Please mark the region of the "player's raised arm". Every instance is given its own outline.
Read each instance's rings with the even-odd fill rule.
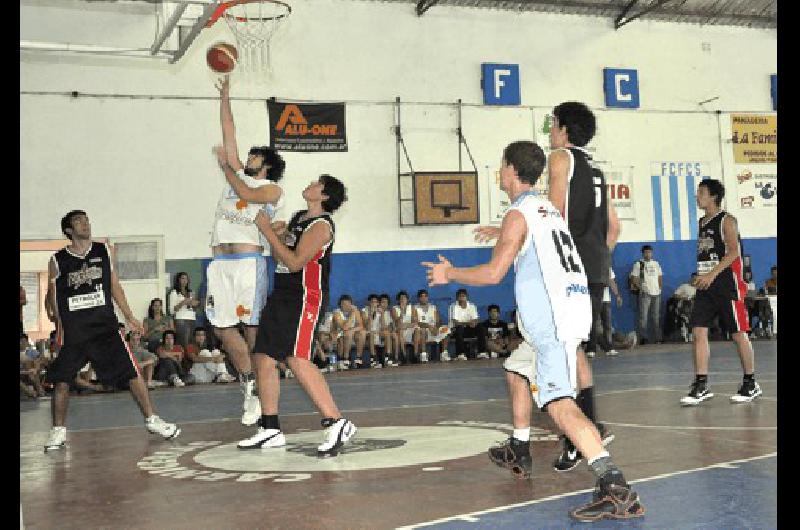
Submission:
[[[269,203],[277,203],[283,193],[281,188],[274,184],[267,184],[254,188],[249,187],[236,173],[236,171],[229,162],[226,151],[224,146],[215,146],[214,152],[220,166],[228,182],[240,198],[250,203],[266,204]]]
[[[220,115],[223,139],[223,143],[225,150],[227,163],[232,167],[234,172],[238,171],[243,168],[243,164],[239,158],[235,134],[235,126],[230,105],[229,92],[229,75],[221,78],[217,87],[220,93]]]

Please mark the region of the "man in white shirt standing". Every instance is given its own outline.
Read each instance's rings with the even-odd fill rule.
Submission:
[[[643,259],[635,263],[630,274],[631,281],[639,289],[639,306],[638,331],[640,339],[640,344],[644,345],[648,342],[661,342],[660,314],[661,292],[663,285],[663,274],[659,263],[653,259],[653,248],[649,245],[644,245],[641,250]],[[648,325],[652,323],[652,335],[651,337]]]
[[[478,339],[478,330],[477,326],[479,318],[476,305],[468,301],[467,289],[460,288],[456,294],[456,302],[452,304],[449,309],[449,326],[456,343],[457,360],[467,360],[465,340],[463,339],[470,338]]]

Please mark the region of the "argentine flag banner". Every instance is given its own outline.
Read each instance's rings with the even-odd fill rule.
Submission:
[[[686,161],[661,161],[651,163],[651,185],[656,241],[692,240],[697,238],[698,220],[702,215],[702,211],[697,208],[696,195],[697,186],[701,180],[710,178],[710,167],[708,162]]]

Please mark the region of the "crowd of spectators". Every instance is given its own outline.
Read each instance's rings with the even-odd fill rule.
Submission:
[[[393,367],[409,364],[474,360],[508,356],[522,341],[512,311],[509,323],[501,319],[501,308],[495,303],[487,307],[486,319],[482,321],[478,308],[469,298],[467,289],[457,290],[455,301],[449,304],[446,323],[424,289],[417,290],[415,302],[404,289],[394,296],[395,306],[389,294],[370,294],[360,310],[350,295],[341,295],[335,309],[324,314],[315,335],[314,362],[323,371]],[[197,383],[229,383],[236,380],[235,371],[211,329],[197,325],[196,308],[202,303],[191,289],[188,273],[177,273],[168,296],[166,310],[160,297],[152,299],[143,322],[144,333],[133,330],[126,333],[122,323],[120,329],[150,389],[168,385],[180,387]],[[611,325],[611,309],[622,306],[622,298],[612,269],[599,318],[593,325],[587,352],[591,358],[600,350],[611,356],[638,343],[661,342],[660,308],[663,285],[663,272],[649,244],[641,248],[642,258],[634,263],[627,283],[636,303],[637,330],[627,335],[616,332]],[[20,346],[20,392],[33,399],[47,396],[43,375],[48,365],[57,354],[56,331],[52,332],[49,340],[41,340],[34,347],[21,329]],[[747,291],[746,300],[751,322],[751,337],[771,337],[774,317],[768,297],[777,296],[777,266],[772,266],[769,280],[758,290],[748,267],[744,275]],[[698,274],[692,273],[667,301],[663,333],[668,340],[691,342],[689,319],[696,290],[693,284]],[[96,382],[91,365],[86,364],[70,387],[79,393],[114,391]],[[23,307],[27,301],[22,286],[20,294],[21,328]]]

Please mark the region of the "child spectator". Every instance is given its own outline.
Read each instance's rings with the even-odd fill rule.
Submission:
[[[217,349],[212,348],[208,345],[206,335],[206,330],[201,327],[195,328],[192,341],[187,345],[186,352],[189,361],[192,363],[190,373],[194,378],[197,383],[229,383],[237,380],[228,371],[226,367],[224,355]]]
[[[398,305],[394,306],[392,310],[392,316],[395,326],[396,334],[399,346],[399,353],[402,361],[411,362],[419,362],[419,337],[418,320],[415,308],[409,304],[409,297],[407,292],[403,290],[397,293],[396,298]],[[406,360],[406,345],[412,345],[412,355]]]
[[[150,390],[165,384],[161,381],[153,380],[153,374],[158,358],[155,354],[147,350],[141,342],[141,333],[135,330],[131,330],[127,335],[126,339],[130,349],[136,359],[146,384]]]
[[[444,362],[451,361],[447,349],[448,338],[450,333],[449,328],[441,325],[441,320],[437,309],[435,305],[429,303],[429,293],[424,289],[420,289],[417,293],[418,304],[415,307],[417,314],[419,330],[419,350],[421,351],[420,358],[421,362],[428,362],[428,357],[426,346],[429,343],[434,343],[439,345],[440,351],[440,360]]]

